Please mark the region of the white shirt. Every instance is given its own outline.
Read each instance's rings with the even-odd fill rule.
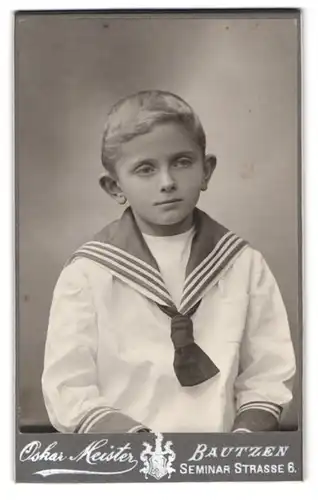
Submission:
[[[179,306],[185,279],[186,269],[190,254],[192,241],[194,234],[194,226],[191,229],[184,233],[171,236],[161,237],[149,235],[143,233],[143,236],[150,250],[157,262],[161,274],[168,290],[176,306]]]
[[[101,408],[115,409],[155,431],[166,432],[227,432],[231,430],[236,413],[242,405],[256,401],[271,402],[285,407],[292,398],[291,381],[295,371],[295,361],[286,312],[276,281],[260,253],[247,246],[220,279],[207,290],[196,313],[192,316],[195,340],[219,368],[220,372],[213,378],[193,387],[181,387],[173,370],[173,348],[170,336],[170,318],[161,311],[153,301],[116,277],[104,266],[85,258],[79,258],[63,269],[54,292],[49,322],[42,382],[46,407],[52,424],[61,432],[73,432],[89,412],[95,412],[95,416],[86,427],[86,432],[90,432]],[[160,266],[164,261],[157,256]]]

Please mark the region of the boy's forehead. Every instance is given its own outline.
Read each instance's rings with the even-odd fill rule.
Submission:
[[[181,124],[171,122],[166,123],[155,124],[150,131],[143,134],[137,135],[128,141],[124,142],[121,146],[120,151],[120,157],[132,157],[136,156],[141,157],[153,157],[176,154],[184,152],[196,152],[200,149],[197,143],[188,130]]]

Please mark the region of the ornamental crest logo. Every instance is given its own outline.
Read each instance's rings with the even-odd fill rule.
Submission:
[[[143,463],[143,467],[139,471],[144,474],[147,480],[149,475],[158,480],[168,474],[168,478],[170,479],[172,473],[177,471],[172,466],[176,456],[175,452],[171,449],[172,441],[167,441],[163,448],[162,446],[163,436],[159,433],[155,433],[156,437],[154,451],[152,446],[148,443],[144,442],[143,445],[145,449],[141,452],[140,458]]]

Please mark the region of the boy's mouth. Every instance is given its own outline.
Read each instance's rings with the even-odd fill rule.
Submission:
[[[157,206],[160,205],[167,205],[177,203],[182,201],[182,199],[169,199],[171,200],[166,200],[158,202],[156,202],[153,204]]]

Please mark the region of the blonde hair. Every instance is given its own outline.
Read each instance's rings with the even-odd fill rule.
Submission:
[[[166,122],[174,122],[182,124],[190,133],[201,149],[203,156],[205,155],[206,141],[205,133],[201,123],[198,117],[194,112],[190,105],[177,95],[166,91],[154,90],[145,90],[129,96],[122,99],[112,106],[108,114],[102,141],[102,163],[107,171],[113,172],[119,147],[124,143],[139,135],[144,134],[150,131],[154,125]]]

